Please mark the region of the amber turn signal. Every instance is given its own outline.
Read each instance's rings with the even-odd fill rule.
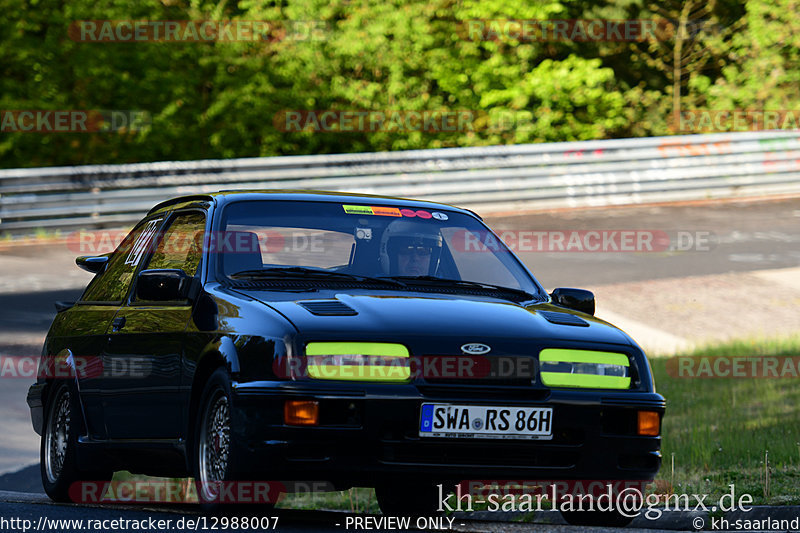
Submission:
[[[286,400],[284,408],[284,421],[286,425],[296,425],[301,426],[314,425],[318,425],[319,413],[319,404],[317,401],[303,400]]]
[[[660,432],[660,418],[658,413],[653,411],[638,411],[638,434],[645,436],[658,436]]]

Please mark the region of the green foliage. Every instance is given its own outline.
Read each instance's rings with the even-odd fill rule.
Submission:
[[[0,132],[0,167],[35,166],[390,150],[591,139],[668,134],[674,108],[749,109],[794,109],[798,99],[800,29],[790,0],[769,3],[762,0],[668,1],[652,7],[639,0],[621,2],[557,0],[545,3],[511,3],[499,0],[415,0],[380,2],[373,0],[206,1],[202,0],[111,1],[0,0],[0,110],[139,110],[148,112],[152,121],[141,129],[90,133]],[[271,31],[265,40],[230,42],[85,42],[74,39],[69,26],[79,20],[204,20],[269,21]],[[574,19],[654,19],[674,21],[674,31],[661,31],[658,39],[642,42],[513,40],[510,35],[485,41],[466,30],[471,21]],[[405,128],[352,131],[285,131],[280,119],[285,111],[465,112],[470,119],[452,132]]]

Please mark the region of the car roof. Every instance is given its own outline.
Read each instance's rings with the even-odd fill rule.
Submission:
[[[384,196],[331,191],[301,190],[223,190],[215,193],[182,196],[170,199],[160,203],[153,207],[147,214],[151,214],[177,204],[196,201],[212,201],[220,205],[239,201],[268,200],[344,203],[370,204],[380,206],[386,206],[422,209],[442,209],[453,210],[479,217],[481,217],[472,211],[442,203]]]

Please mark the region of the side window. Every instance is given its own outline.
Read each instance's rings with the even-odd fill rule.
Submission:
[[[105,271],[94,278],[82,296],[80,301],[95,302],[118,302],[123,300],[129,288],[138,265],[147,254],[153,237],[163,221],[163,217],[148,220],[135,227],[122,242],[112,256]]]
[[[143,269],[180,269],[190,276],[194,276],[198,269],[202,255],[203,238],[205,227],[205,214],[200,212],[190,212],[176,215],[169,224],[151,257]]]

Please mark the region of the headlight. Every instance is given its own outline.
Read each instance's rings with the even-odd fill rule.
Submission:
[[[315,379],[391,382],[407,382],[410,378],[410,355],[407,348],[403,344],[360,342],[311,342],[306,347],[308,376]]]
[[[550,387],[594,388],[605,389],[629,389],[631,384],[630,363],[627,355],[619,353],[583,350],[561,349],[544,349],[539,353],[540,373],[543,384]]]

